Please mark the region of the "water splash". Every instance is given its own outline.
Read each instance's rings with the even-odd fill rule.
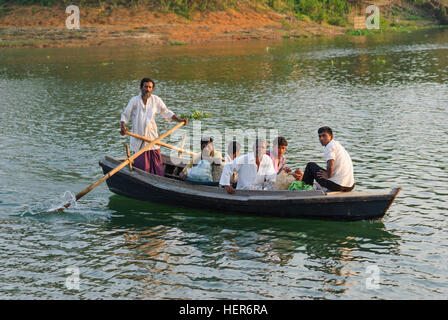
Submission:
[[[70,203],[70,208],[78,209],[78,205],[76,201],[76,197],[75,194],[69,191],[65,191],[63,195],[31,205],[31,206],[22,208],[24,209],[22,216],[27,215],[36,215],[44,213],[48,213],[52,212],[57,213],[57,210],[62,207],[67,203]]]

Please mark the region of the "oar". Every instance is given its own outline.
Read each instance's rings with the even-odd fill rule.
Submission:
[[[178,151],[182,153],[185,153],[191,156],[195,156],[196,154],[196,153],[186,150],[183,149],[163,142],[157,142],[156,144],[172,149]],[[133,137],[143,140],[147,142],[152,142],[154,141],[148,138],[128,131],[126,131],[126,134]]]
[[[106,180],[116,173],[124,167],[131,161],[132,161],[147,150],[160,141],[179,128],[184,125],[184,122],[181,122],[163,134],[143,148],[109,172],[100,179],[92,184],[76,195],[76,200],[78,200],[93,189]],[[56,210],[61,213],[65,208],[67,208],[72,204],[69,202],[62,207]]]

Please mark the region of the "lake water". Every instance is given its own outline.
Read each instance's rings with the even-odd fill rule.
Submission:
[[[0,298],[37,299],[187,299],[446,299],[448,295],[448,151],[448,30],[439,29],[419,32],[360,37],[274,42],[227,42],[201,46],[25,49],[0,49],[0,118],[2,125],[0,140]],[[276,129],[288,139],[287,161],[290,167],[303,169],[308,161],[325,162],[317,136],[317,127],[331,125],[336,139],[344,145],[353,159],[358,190],[404,188],[382,221],[341,222],[253,217],[206,212],[139,202],[115,195],[103,183],[62,214],[46,212],[53,205],[62,202],[65,192],[77,193],[102,176],[98,161],[106,155],[124,157],[126,139],[118,134],[120,114],[132,96],[139,94],[139,79],[148,75],[157,81],[154,94],[159,95],[170,109],[179,114],[197,108],[213,115],[201,124],[203,129]],[[78,269],[80,276],[79,289],[65,285]],[[158,118],[159,133],[173,126]],[[377,276],[378,289],[369,288],[365,282]],[[166,141],[178,145],[181,137],[180,132]]]

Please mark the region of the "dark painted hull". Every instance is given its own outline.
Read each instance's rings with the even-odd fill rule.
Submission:
[[[373,220],[382,218],[399,192],[401,188],[394,189],[390,192],[357,192],[326,194],[320,191],[238,191],[233,195],[228,195],[223,188],[196,185],[170,178],[152,175],[137,169],[131,170],[125,167],[106,181],[109,188],[114,193],[127,197],[140,200],[177,206],[186,207],[225,213],[233,213],[262,216],[340,220]],[[119,161],[108,157],[99,163],[105,174],[118,165]]]

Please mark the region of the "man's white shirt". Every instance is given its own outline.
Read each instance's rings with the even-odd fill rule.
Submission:
[[[255,160],[255,155],[254,152],[238,157],[224,166],[219,185],[226,186],[230,185],[230,179],[234,172],[238,173],[237,190],[261,190],[265,182],[269,182],[274,183],[277,176],[277,174],[273,166],[271,158],[265,154],[262,158],[258,169]]]
[[[132,132],[136,134],[141,135],[153,140],[159,137],[155,120],[155,115],[160,114],[169,122],[174,114],[173,112],[168,109],[162,100],[158,96],[151,94],[150,98],[147,101],[146,105],[144,105],[141,95],[131,98],[127,106],[121,115],[121,120],[128,124],[130,119],[132,122]],[[130,148],[133,152],[137,152],[143,147],[149,144],[149,143],[133,137],[130,137]],[[148,150],[155,150],[161,148],[157,145],[155,145]]]
[[[233,161],[233,160],[227,153],[224,159],[225,164],[227,164]]]
[[[324,148],[324,154],[326,161],[330,160],[334,160],[334,168],[333,173],[329,180],[341,186],[347,187],[351,187],[354,183],[353,165],[350,157],[348,153],[345,149],[338,141],[332,140]]]

